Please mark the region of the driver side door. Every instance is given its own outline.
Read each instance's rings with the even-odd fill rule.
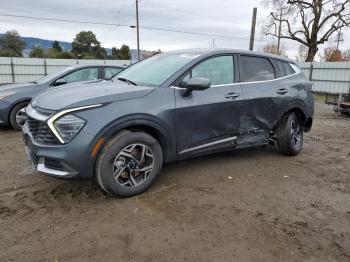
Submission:
[[[241,87],[237,80],[236,60],[234,55],[221,55],[206,59],[195,66],[186,73],[178,81],[175,88],[176,110],[176,123],[177,151],[180,157],[182,156],[195,154],[215,149],[220,149],[224,147],[231,147],[235,142],[237,134],[239,130],[239,119]],[[186,95],[186,89],[182,88],[183,83],[194,77],[201,77],[210,79],[212,86],[208,89],[200,91],[193,91]]]

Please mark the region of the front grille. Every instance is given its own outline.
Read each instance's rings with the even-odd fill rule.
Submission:
[[[32,118],[28,117],[27,121],[29,131],[33,137],[34,141],[41,144],[46,144],[53,145],[60,144],[59,140],[57,139],[50,129],[46,123]]]

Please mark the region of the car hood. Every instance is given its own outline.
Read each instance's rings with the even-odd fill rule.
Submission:
[[[154,90],[154,88],[148,87],[129,85],[119,81],[116,82],[108,81],[86,84],[66,85],[52,89],[46,90],[33,99],[32,103],[32,107],[37,107],[48,110],[54,110],[54,111],[90,105],[107,103],[117,101],[139,98],[145,96]]]
[[[37,86],[36,84],[32,83],[24,83],[22,84],[9,84],[0,86],[0,93],[3,92],[7,92],[11,91],[12,92],[25,91],[34,87]]]

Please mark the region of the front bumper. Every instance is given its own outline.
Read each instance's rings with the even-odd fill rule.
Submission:
[[[28,124],[24,124],[22,128],[23,135],[23,139],[27,156],[34,168],[43,173],[50,176],[64,178],[89,177],[93,176],[93,172],[87,163],[90,163],[91,159],[87,146],[90,140],[92,140],[90,136],[82,132],[71,142],[65,145],[42,145],[35,142],[28,128]]]

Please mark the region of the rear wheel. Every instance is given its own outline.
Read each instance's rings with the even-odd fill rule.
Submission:
[[[21,127],[24,123],[26,119],[26,116],[25,109],[29,103],[30,102],[21,102],[16,105],[13,108],[10,113],[9,119],[10,121],[10,123],[13,129],[19,131],[22,129]]]
[[[140,132],[135,132],[123,131],[109,141],[108,141],[97,160],[95,173],[99,184],[108,194],[123,197],[133,196],[141,193],[149,188],[161,170],[163,159],[162,150],[156,139],[146,133]]]
[[[295,113],[290,113],[290,114],[283,116],[278,125],[276,131],[277,144],[279,149],[282,154],[293,156],[299,154],[303,146],[303,127],[302,122],[299,116]]]

